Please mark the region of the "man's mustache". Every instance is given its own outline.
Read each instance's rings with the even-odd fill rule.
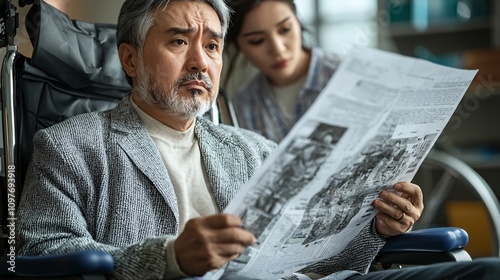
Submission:
[[[183,84],[193,81],[203,81],[205,85],[205,89],[209,92],[211,92],[213,87],[212,84],[211,79],[207,76],[200,72],[196,72],[198,73],[193,73],[183,76],[178,80],[177,84],[177,88],[178,88]]]

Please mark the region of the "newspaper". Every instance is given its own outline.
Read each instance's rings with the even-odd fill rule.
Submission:
[[[389,189],[398,181],[410,181],[449,120],[477,72],[476,70],[463,70],[446,67],[422,60],[368,48],[356,48],[343,62],[319,97],[282,142],[224,211],[242,217],[243,227],[254,233],[259,242],[250,247],[236,260],[229,263],[225,271],[241,271],[262,279],[278,279],[312,263],[339,253],[374,217],[376,213],[371,203],[383,189]]]

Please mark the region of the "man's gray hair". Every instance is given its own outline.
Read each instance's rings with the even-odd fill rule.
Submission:
[[[127,43],[137,47],[142,47],[144,43],[146,35],[148,31],[154,23],[155,12],[159,9],[165,8],[171,1],[181,1],[179,0],[125,0],[120,11],[117,28],[117,45],[119,46],[123,43]],[[219,18],[222,28],[222,32],[223,38],[225,38],[230,18],[230,11],[223,0],[195,0],[197,1],[206,3],[214,9]]]

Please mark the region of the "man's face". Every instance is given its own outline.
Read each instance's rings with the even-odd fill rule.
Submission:
[[[155,16],[155,22],[147,33],[142,53],[138,53],[137,66],[134,87],[140,97],[150,104],[154,110],[168,113],[185,120],[189,120],[206,112],[211,106],[217,95],[222,64],[222,48],[221,25],[218,17],[212,7],[205,3],[188,1],[175,1],[168,4],[167,9],[158,9]]]

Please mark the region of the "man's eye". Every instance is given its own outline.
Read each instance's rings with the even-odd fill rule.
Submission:
[[[178,40],[174,40],[173,43],[177,45],[184,45],[185,43],[185,41],[181,39],[176,39]]]
[[[218,45],[216,44],[209,44],[207,47],[208,49],[214,51],[218,50]]]

